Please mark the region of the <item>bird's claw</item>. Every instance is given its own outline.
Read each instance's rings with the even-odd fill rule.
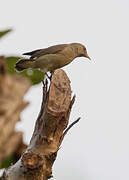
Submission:
[[[51,81],[53,73],[51,71],[51,75],[49,76],[46,72],[45,74],[47,78]]]

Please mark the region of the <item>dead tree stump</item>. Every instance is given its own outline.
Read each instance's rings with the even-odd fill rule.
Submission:
[[[79,119],[75,121],[70,125],[68,126],[69,121],[69,117],[72,106],[75,100],[75,96],[71,99],[71,92],[70,81],[66,74],[63,70],[59,69],[54,72],[48,89],[48,83],[46,79],[43,83],[43,95],[41,109],[38,117],[36,123],[35,127],[30,143],[28,147],[22,155],[19,161],[4,172],[2,179],[9,180],[46,180],[52,177],[52,167],[55,160],[61,144],[64,138],[68,131],[73,125],[79,121]]]

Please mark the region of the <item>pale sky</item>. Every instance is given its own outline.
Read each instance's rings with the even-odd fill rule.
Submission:
[[[129,180],[129,49],[129,0],[63,0],[65,1],[56,0],[52,1],[48,0],[40,0],[36,1],[32,0],[13,1],[1,0],[0,21],[0,30],[11,27],[15,30],[0,42],[0,54],[11,55],[15,54],[20,55],[24,52],[47,47],[51,45],[62,43],[77,42],[83,43],[87,47],[88,53],[92,60],[91,62],[82,57],[78,58],[69,65],[63,68],[66,72],[70,79],[73,93],[76,94],[76,102],[73,108],[70,118],[70,122],[75,121],[78,117],[82,117],[80,121],[69,133],[65,139],[59,152],[57,159],[54,164],[53,173],[55,180]],[[21,117],[22,121],[17,125],[17,129],[25,132],[24,136],[25,142],[29,142],[34,126],[35,121],[38,115],[40,109],[42,88],[41,84],[31,88],[24,98],[30,102],[30,106],[22,113]]]

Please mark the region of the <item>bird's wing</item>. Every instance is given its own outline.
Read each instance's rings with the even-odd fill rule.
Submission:
[[[65,44],[60,44],[62,45],[57,45],[49,47],[44,49],[40,49],[30,52],[25,53],[22,55],[28,55],[32,57],[30,58],[37,58],[43,55],[50,54],[54,54],[58,53],[58,52],[63,50],[63,49],[69,45]]]

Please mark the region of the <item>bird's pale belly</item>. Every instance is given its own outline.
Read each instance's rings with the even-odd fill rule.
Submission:
[[[70,63],[74,58],[66,58],[64,55],[60,54],[56,55],[58,54],[48,54],[50,55],[41,56],[41,57],[37,59],[35,63],[36,63],[36,68],[40,68],[43,72],[51,71],[55,71],[54,70],[62,67]]]

